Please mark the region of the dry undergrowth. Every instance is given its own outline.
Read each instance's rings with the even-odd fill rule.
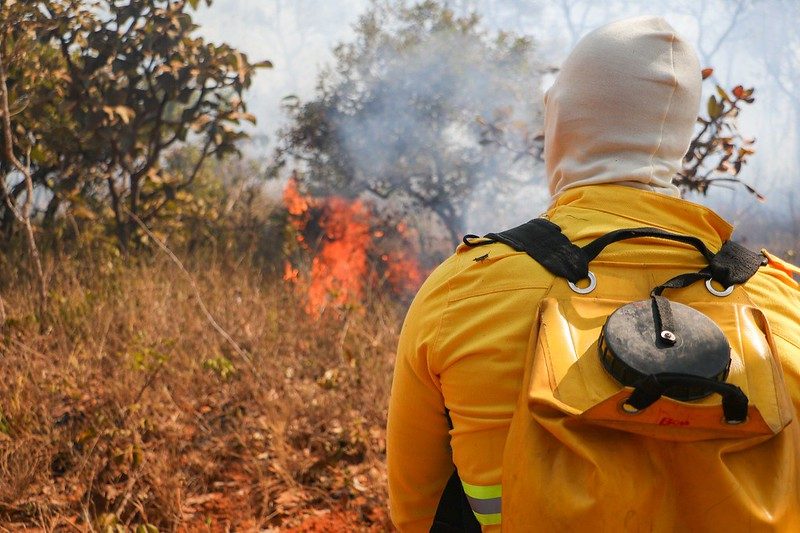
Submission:
[[[204,318],[185,278],[164,256],[131,266],[118,262],[69,259],[51,260],[51,310],[47,329],[43,333],[34,318],[35,294],[30,281],[20,270],[0,261],[0,288],[8,318],[0,331],[0,526],[11,529],[36,526],[48,530],[241,530],[294,528],[323,531],[388,530],[385,487],[385,419],[393,356],[403,306],[388,298],[370,297],[365,309],[310,320],[296,294],[279,279],[250,266],[194,260],[187,265],[211,314],[252,358],[248,364]]]

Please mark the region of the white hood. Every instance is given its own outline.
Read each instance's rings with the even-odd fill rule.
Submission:
[[[671,182],[689,145],[698,113],[701,90],[701,68],[693,48],[662,18],[647,16],[626,19],[603,26],[581,39],[564,63],[553,86],[545,94],[545,160],[551,196],[555,196],[566,189],[584,185],[613,183],[678,196],[678,190]]]

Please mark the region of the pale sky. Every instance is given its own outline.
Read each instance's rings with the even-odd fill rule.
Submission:
[[[256,115],[258,132],[271,135],[284,120],[280,107],[282,98],[293,94],[303,99],[312,97],[319,70],[331,61],[334,44],[353,37],[352,25],[368,4],[368,0],[328,1],[307,0],[215,0],[211,8],[201,8],[194,19],[201,26],[200,33],[213,42],[226,42],[246,53],[251,61],[271,60],[275,68],[261,71],[257,74],[247,100],[250,111]]]

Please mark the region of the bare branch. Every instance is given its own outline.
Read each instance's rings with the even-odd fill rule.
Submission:
[[[185,276],[192,290],[196,301],[201,311],[209,323],[247,364],[255,371],[255,368],[250,355],[243,349],[238,344],[226,330],[222,328],[208,309],[191,274],[188,271],[180,260],[164,242],[154,235],[143,221],[136,215],[123,206],[123,208],[131,219],[135,221],[148,236],[163,251]]]

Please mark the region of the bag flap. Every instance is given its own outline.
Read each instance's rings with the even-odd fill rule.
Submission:
[[[687,304],[710,317],[723,331],[731,347],[731,366],[727,382],[739,386],[749,399],[749,417],[744,423],[732,425],[723,420],[720,396],[714,394],[697,401],[681,402],[664,397],[648,408],[632,416],[620,407],[633,389],[624,387],[609,375],[600,363],[597,342],[606,319],[615,310],[628,302],[595,298],[576,298],[562,299],[548,298],[543,301],[540,308],[538,334],[529,349],[534,351],[528,393],[529,408],[548,406],[590,422],[638,433],[671,440],[694,440],[776,434],[793,419],[793,408],[784,385],[780,366],[767,322],[760,310],[748,305],[723,302],[699,302]]]

